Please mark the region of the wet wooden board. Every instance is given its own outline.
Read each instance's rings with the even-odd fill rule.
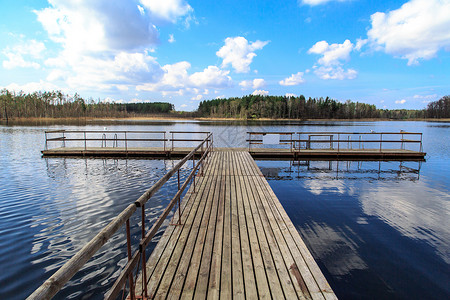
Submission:
[[[245,151],[216,151],[211,153],[203,175],[197,175],[195,191],[192,185],[182,202],[181,225],[169,225],[147,262],[147,286],[150,298],[187,299],[257,299],[337,299],[303,241],[259,169],[249,153]],[[142,294],[142,281],[140,277],[136,287],[137,295]],[[178,222],[178,213],[175,213],[173,223]]]

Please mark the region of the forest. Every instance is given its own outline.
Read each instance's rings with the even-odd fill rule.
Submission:
[[[411,119],[434,118],[450,118],[450,113],[449,109],[450,101],[450,96],[445,96],[437,101],[429,103],[426,109],[418,110],[396,109],[378,109],[375,105],[356,102],[356,103],[349,100],[343,103],[328,97],[324,98],[306,98],[302,95],[298,97],[273,96],[249,95],[237,98],[228,98],[202,101],[199,105],[198,112],[201,116],[206,117],[234,118],[249,119],[267,118],[272,119],[367,119],[377,118],[388,119]]]
[[[444,96],[439,100],[429,103],[425,109],[419,110],[393,109],[378,109],[375,105],[350,101],[342,102],[329,98],[306,98],[302,95],[298,97],[249,95],[245,96],[201,101],[196,112],[177,112],[176,116],[185,117],[233,118],[244,119],[351,119],[399,119],[450,118],[450,96]],[[175,114],[174,104],[164,102],[114,103],[99,100],[95,101],[91,98],[86,100],[77,94],[72,96],[64,94],[60,91],[25,93],[21,92],[16,93],[3,89],[0,93],[0,119],[4,120],[22,118],[121,118],[156,115],[163,117]]]
[[[61,91],[25,93],[14,93],[3,89],[0,93],[0,119],[31,118],[76,118],[87,117],[91,118],[110,117],[131,117],[141,115],[170,114],[174,109],[173,104],[163,102],[121,103],[113,103],[90,99],[86,100],[81,97],[77,94],[71,96],[63,94]]]

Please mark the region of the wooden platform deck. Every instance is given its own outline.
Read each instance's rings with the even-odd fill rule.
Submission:
[[[229,299],[234,298],[245,299],[337,299],[320,270],[282,206],[249,153],[245,151],[215,151],[210,154],[203,176],[196,176],[196,190],[192,185],[182,201],[181,225],[169,225],[152,253],[147,265],[148,289],[150,298],[188,298]],[[136,283],[137,295],[142,293],[142,277]],[[178,221],[178,213],[175,213],[173,223]]]
[[[248,148],[214,148],[218,151],[248,151],[252,157],[266,159],[274,158],[297,159],[362,159],[374,159],[383,160],[387,159],[394,160],[424,160],[426,153],[417,151],[398,149],[359,149],[304,149],[292,151],[290,149],[276,148],[253,148],[249,150]],[[142,147],[136,148],[110,147],[89,147],[85,149],[84,147],[62,147],[42,151],[43,157],[68,157],[72,156],[77,157],[144,157],[148,158],[169,157],[184,157],[194,149],[191,147],[178,147],[174,149],[157,147]]]

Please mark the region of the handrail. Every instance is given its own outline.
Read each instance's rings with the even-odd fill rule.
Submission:
[[[161,146],[166,152],[167,148],[166,142],[171,142],[171,151],[175,148],[174,142],[202,142],[204,138],[175,138],[174,134],[184,133],[197,134],[205,134],[209,136],[210,132],[170,131],[171,137],[166,138],[166,131],[139,131],[101,130],[75,131],[77,130],[55,130],[51,131],[45,131],[45,150],[48,150],[49,146],[49,142],[62,142],[62,146],[65,147],[67,142],[84,142],[84,150],[87,150],[88,146],[88,142],[101,141],[101,147],[107,147],[107,141],[112,141],[113,147],[119,147],[119,142],[123,142],[125,149],[129,148],[129,142],[140,142],[144,143],[149,142],[162,142]],[[161,134],[163,137],[145,137],[133,136],[133,134]],[[55,137],[50,134],[60,133],[62,135]],[[101,134],[101,138],[99,135],[89,136],[91,134]],[[115,134],[113,138],[107,136],[113,134]],[[68,134],[72,136],[67,136]]]
[[[321,131],[297,132],[298,138],[292,138],[295,132],[246,132],[249,134],[249,138],[247,139],[249,152],[253,145],[261,145],[265,142],[261,136],[268,134],[276,134],[280,135],[279,145],[290,145],[290,152],[301,151],[300,147],[301,143],[306,143],[306,149],[310,149],[311,144],[328,144],[330,145],[329,149],[336,150],[339,152],[343,149],[349,150],[352,149],[364,149],[364,143],[379,143],[379,151],[383,151],[383,145],[400,143],[400,149],[404,150],[406,144],[419,144],[419,151],[422,152],[423,148],[422,142],[423,134],[418,132],[408,132],[404,131],[396,132],[341,132],[330,131],[332,132]],[[404,137],[408,135],[418,136],[417,139]],[[311,137],[327,137],[327,139],[311,139]],[[365,137],[375,136],[377,138],[369,139],[363,139],[364,135]],[[347,148],[341,148],[342,143],[347,143]],[[390,136],[397,136],[399,139],[387,138]],[[358,143],[359,147],[354,148],[354,143]],[[291,138],[286,137],[282,138],[283,134],[285,136],[291,135]],[[306,136],[306,138],[302,138],[302,135]],[[340,138],[344,136],[344,140]],[[337,145],[337,149],[333,148]],[[256,136],[255,139],[251,137]]]
[[[139,197],[135,202],[131,204],[115,218],[68,261],[26,299],[48,299],[53,297],[85,264],[108,240],[121,226],[126,223],[128,257],[129,261],[125,269],[127,271],[136,265],[139,254],[142,254],[143,260],[143,265],[145,270],[145,248],[148,244],[178,200],[179,210],[181,210],[180,203],[181,194],[187,186],[190,179],[194,179],[194,190],[195,188],[195,176],[196,172],[200,167],[203,172],[203,166],[208,154],[212,148],[212,134],[210,133],[200,144],[187,155],[171,170],[167,173],[156,183]],[[194,165],[193,170],[187,179],[147,234],[145,236],[145,204],[172,176],[176,172],[190,159],[195,159],[195,155],[200,148],[203,153],[201,159]],[[129,222],[130,217],[135,213],[138,207],[141,207],[142,225],[142,239],[139,246],[139,250],[131,258],[131,252]],[[112,290],[106,295],[113,295],[119,285],[122,290],[122,286],[116,282]],[[129,282],[133,283],[131,277]],[[206,148],[203,152],[203,150],[206,143]],[[130,275],[126,272],[125,276]],[[135,295],[132,294],[132,300]],[[122,274],[119,279],[123,277]]]

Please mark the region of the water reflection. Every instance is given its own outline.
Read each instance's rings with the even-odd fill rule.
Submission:
[[[30,253],[33,257],[30,263],[45,272],[41,279],[35,283],[36,287],[77,252],[110,222],[117,214],[134,201],[178,162],[173,160],[150,160],[49,158],[45,160],[47,176],[60,188],[50,191],[47,201],[38,201],[32,219],[32,225],[35,230],[31,245]],[[84,299],[101,298],[103,293],[110,287],[126,263],[125,231],[122,227],[58,294],[58,298],[79,298],[82,289]],[[149,226],[155,221],[177,190],[176,178],[169,181],[146,205],[146,213]],[[137,213],[131,218],[132,232],[132,241],[136,246],[140,235],[140,221]],[[171,214],[150,246],[150,250],[155,246],[170,220]],[[182,179],[186,178],[190,168],[184,167],[180,175]]]
[[[390,181],[391,180],[405,180],[416,181],[420,179],[420,170],[422,165],[422,161],[328,161],[304,160],[306,161],[293,160],[288,162],[275,161],[271,162],[266,162],[260,166],[262,172],[266,178],[277,180],[304,179],[312,179],[316,178],[324,180],[336,179],[357,180],[361,179]]]
[[[435,180],[422,174],[423,168],[422,162],[336,161],[257,161],[258,165],[267,179],[339,298],[350,299],[370,298],[379,299],[436,299],[445,298],[449,293],[448,281],[450,277],[448,270],[450,242],[450,194],[435,185]]]

